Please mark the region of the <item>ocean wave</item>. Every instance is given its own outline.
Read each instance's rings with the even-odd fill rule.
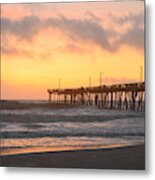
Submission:
[[[91,137],[120,137],[122,138],[124,136],[144,136],[145,134],[141,132],[142,133],[133,132],[127,133],[123,132],[125,133],[119,133],[115,132],[117,133],[102,132],[98,133],[100,132],[94,133],[96,132],[91,133],[93,132],[85,132],[73,133],[65,132],[67,133],[62,133],[54,132],[56,133],[47,132],[41,133],[43,134],[32,132],[27,133],[29,132],[2,132],[1,134],[1,138],[20,138],[18,139],[23,138],[33,138],[50,137],[70,137],[68,136],[73,137],[84,137],[82,136]]]
[[[54,116],[116,116],[120,115],[131,116],[131,115],[133,116],[138,114],[139,115],[144,115],[144,112],[127,111],[119,110],[103,109],[99,109],[96,107],[83,107],[79,108],[75,107],[77,108],[63,109],[54,109],[50,110],[46,109],[36,109],[18,110],[0,110],[0,114],[3,115],[37,115]]]

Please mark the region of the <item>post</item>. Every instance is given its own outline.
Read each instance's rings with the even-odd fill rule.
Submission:
[[[71,92],[70,97],[70,102],[72,105],[73,100],[73,96]]]
[[[125,109],[128,110],[128,104],[127,93],[129,92],[125,92]]]
[[[51,102],[51,94],[53,93],[49,92],[49,102]]]
[[[47,90],[49,97],[48,101],[51,102],[52,91],[49,89]]]

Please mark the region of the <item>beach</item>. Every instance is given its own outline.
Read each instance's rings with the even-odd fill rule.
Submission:
[[[46,102],[7,101],[5,102],[1,102],[1,106],[0,110],[1,114],[0,118],[1,124],[1,166],[14,167],[41,167],[64,168],[79,168],[102,169],[134,169],[141,170],[145,169],[145,149],[144,134],[145,136],[144,127],[144,112],[128,111],[117,110],[99,109],[95,107],[78,106],[59,104],[54,104]]]
[[[100,169],[125,169],[134,170],[132,169],[140,170],[144,170],[145,168],[145,149],[144,145],[139,145],[137,146],[123,147],[119,148],[105,149],[87,150],[69,151],[54,152],[38,153],[22,154],[18,155],[14,155],[2,156],[1,159],[1,166],[14,167],[42,167],[63,168],[79,168]]]

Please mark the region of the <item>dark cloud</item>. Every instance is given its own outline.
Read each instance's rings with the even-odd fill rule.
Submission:
[[[90,19],[84,19],[84,20],[68,18],[62,15],[57,18],[50,18],[43,20],[36,16],[29,16],[22,18],[18,20],[13,20],[6,18],[1,18],[1,28],[2,36],[6,37],[10,34],[15,36],[19,40],[23,40],[32,41],[35,36],[40,30],[48,28],[56,29],[64,33],[69,40],[73,45],[77,43],[91,43],[96,45],[105,50],[110,51],[115,51],[121,47],[124,44],[141,49],[143,48],[144,44],[144,29],[140,27],[143,25],[144,18],[142,14],[134,15],[135,14],[130,14],[127,16],[121,18],[111,17],[113,22],[114,21],[121,26],[127,22],[134,22],[132,27],[123,34],[121,34],[112,29],[110,30],[105,30],[103,26],[100,23],[100,21],[94,20],[94,16],[90,11],[89,13]],[[2,48],[2,53],[12,53],[13,49],[16,52],[15,48],[10,50],[9,45],[9,40]],[[111,37],[115,39],[112,44],[110,41]]]
[[[18,20],[11,20],[7,18],[1,18],[1,29],[2,35],[11,34],[13,34],[20,39],[29,40],[31,40],[36,33],[38,32],[41,27],[41,22],[39,18],[34,16],[28,16]]]
[[[128,46],[134,47],[138,49],[143,49],[144,47],[144,30],[140,28],[134,28],[129,30],[124,34],[122,35],[118,41],[118,45],[119,43],[120,45],[123,44],[130,45]]]
[[[127,15],[122,17],[118,17],[114,16],[111,15],[111,17],[113,20],[115,22],[120,25],[121,25],[125,24],[129,22],[133,23],[133,26],[138,27],[140,25],[142,25],[143,27],[144,23],[144,13],[142,12],[143,13],[136,14],[130,13]]]
[[[132,25],[127,28],[126,29],[124,33],[119,33],[110,29],[108,35],[112,37],[117,37],[113,44],[111,44],[113,47],[114,51],[118,49],[123,45],[125,44],[132,47],[139,49],[143,49],[144,47],[144,12],[137,14],[130,13],[127,15],[122,17],[118,17],[111,15],[110,14],[110,19],[115,23],[120,26],[120,28],[129,23]]]
[[[69,37],[74,41],[76,40],[77,41],[89,42],[94,43],[102,48],[107,50],[111,50],[110,44],[109,44],[106,33],[103,28],[100,24],[90,20],[83,20],[73,19],[69,19],[61,15],[59,19],[51,19],[51,18],[46,21],[46,25],[49,25],[47,26],[58,28],[64,32]]]
[[[63,32],[73,41],[78,41],[89,42],[94,43],[102,48],[107,50],[111,50],[110,45],[107,38],[106,33],[103,28],[100,24],[90,20],[69,19],[61,15],[59,18],[49,18],[43,21],[36,17],[32,16],[25,17],[22,19],[14,21],[9,19],[4,18],[3,17],[1,22],[2,24],[2,34],[4,35],[11,34],[15,35],[18,39],[29,40],[27,41],[32,40],[32,39],[37,33],[37,32],[43,28],[48,28],[46,27],[52,28],[56,28]]]
[[[127,16],[124,16],[126,17],[120,19],[120,23],[131,22],[133,23],[133,27],[129,29],[128,30],[126,33],[121,36],[119,42],[120,44],[123,43],[128,45],[131,46],[135,47],[139,49],[143,49],[144,47],[144,13],[142,13],[135,15],[131,13]]]

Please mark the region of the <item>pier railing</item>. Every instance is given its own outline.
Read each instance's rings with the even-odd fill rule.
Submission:
[[[111,85],[107,85],[91,87],[69,88],[71,89],[48,89],[47,91],[49,95],[49,102],[56,103],[63,103],[89,105],[89,106],[94,105],[95,105],[100,108],[121,109],[144,110],[145,102],[145,82],[139,82],[135,83],[119,84]]]

